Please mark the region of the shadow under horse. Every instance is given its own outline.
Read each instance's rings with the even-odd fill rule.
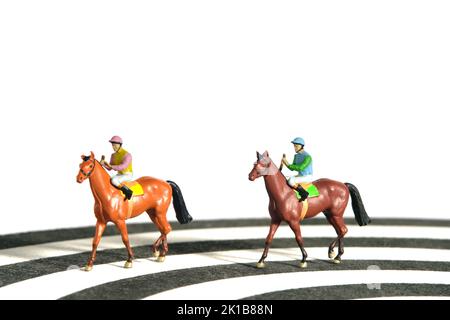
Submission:
[[[311,218],[322,212],[326,215],[327,220],[334,228],[337,234],[337,238],[330,243],[328,250],[329,257],[336,263],[340,263],[344,250],[343,239],[348,230],[344,222],[343,216],[350,196],[352,200],[352,206],[356,220],[360,226],[368,225],[371,221],[365,210],[361,197],[357,188],[352,183],[343,183],[329,179],[320,179],[313,182],[320,194],[318,197],[308,198],[308,202],[299,202],[294,190],[288,185],[285,177],[280,169],[272,162],[267,151],[262,155],[257,152],[257,161],[249,174],[249,180],[253,181],[260,177],[264,177],[265,185],[270,199],[269,206],[269,211],[271,218],[270,230],[265,242],[265,248],[261,258],[257,264],[257,268],[262,268],[266,265],[264,263],[274,236],[281,222],[285,220],[295,234],[296,241],[302,253],[302,259],[300,267],[305,268],[307,265],[306,261],[307,257],[300,229],[300,224],[303,218]],[[334,254],[334,249],[338,243],[338,255]]]

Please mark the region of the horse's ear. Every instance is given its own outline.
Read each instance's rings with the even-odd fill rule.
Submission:
[[[90,158],[95,160],[95,157],[93,152],[91,150],[90,152]]]
[[[268,151],[266,151],[263,153],[263,157],[269,157]]]
[[[84,162],[84,160],[86,156],[85,155],[81,155],[81,158]]]
[[[262,158],[261,154],[257,151],[256,152],[257,156],[257,160],[260,161]]]

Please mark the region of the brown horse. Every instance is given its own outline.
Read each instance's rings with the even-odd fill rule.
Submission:
[[[122,240],[128,252],[128,258],[125,264],[125,268],[132,268],[133,253],[129,242],[127,229],[125,220],[138,216],[145,211],[160,231],[161,235],[155,242],[152,247],[153,256],[158,256],[158,261],[163,262],[168,251],[167,234],[171,231],[171,227],[167,220],[166,215],[173,196],[175,210],[178,221],[182,224],[189,223],[192,219],[185,205],[182,194],[178,186],[172,181],[165,181],[150,177],[142,177],[136,180],[142,186],[144,194],[140,196],[135,196],[131,199],[126,201],[120,191],[113,186],[110,182],[110,176],[91,152],[90,156],[82,156],[83,161],[80,165],[80,169],[77,178],[77,183],[81,183],[88,178],[95,201],[94,212],[97,219],[96,228],[92,248],[92,253],[85,268],[86,271],[91,271],[96,257],[96,251],[101,238],[108,222],[113,222],[117,227],[121,234]]]
[[[356,187],[349,183],[343,183],[327,179],[319,179],[312,183],[318,188],[320,195],[314,198],[309,198],[307,206],[304,202],[299,202],[293,190],[288,185],[285,177],[272,161],[267,151],[262,155],[257,152],[257,161],[248,176],[251,181],[263,176],[268,194],[270,199],[269,208],[271,219],[270,231],[266,239],[264,252],[257,265],[258,269],[265,266],[264,262],[266,258],[275,233],[282,221],[286,221],[294,233],[298,245],[302,253],[302,259],[300,267],[305,268],[307,265],[306,261],[307,255],[304,247],[300,229],[300,225],[303,213],[305,218],[310,218],[316,216],[320,211],[324,213],[328,221],[334,228],[337,234],[337,238],[329,244],[328,256],[336,263],[340,263],[341,257],[344,252],[343,238],[347,232],[347,228],[344,222],[343,216],[350,195],[352,199],[352,205],[356,220],[360,226],[366,225],[371,222],[365,210],[359,193]],[[338,242],[339,248],[338,255],[335,257],[334,248]]]

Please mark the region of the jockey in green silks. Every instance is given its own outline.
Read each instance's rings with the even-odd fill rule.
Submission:
[[[313,181],[312,157],[304,149],[305,142],[303,138],[297,137],[292,141],[296,154],[292,164],[289,163],[285,155],[283,155],[282,163],[291,171],[295,171],[299,174],[288,178],[288,184],[299,192],[301,198],[299,200],[300,202],[305,200],[310,194],[302,187],[300,183],[309,183]]]

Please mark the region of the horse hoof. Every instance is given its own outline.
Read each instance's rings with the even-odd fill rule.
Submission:
[[[158,256],[156,260],[158,262],[164,262],[165,260],[165,256]]]
[[[307,262],[301,262],[300,264],[300,268],[306,268],[307,266]]]
[[[86,265],[83,269],[84,271],[88,272],[92,270],[93,268],[93,266]]]
[[[261,269],[265,268],[265,266],[266,266],[264,262],[259,262],[256,264],[256,268]]]
[[[332,251],[328,253],[328,257],[331,259],[334,259],[336,257],[336,253],[333,251]]]
[[[341,260],[339,259],[334,259],[332,260],[334,264],[340,264],[341,262]]]
[[[153,253],[153,257],[157,257],[156,258],[160,256],[160,252],[158,251],[153,251],[152,255]]]
[[[132,261],[126,261],[124,265],[124,268],[132,268]]]

